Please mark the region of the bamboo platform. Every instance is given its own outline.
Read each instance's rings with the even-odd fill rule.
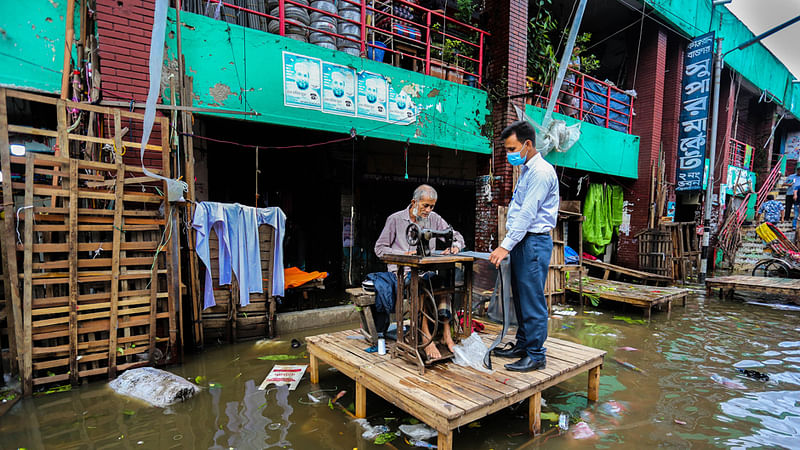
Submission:
[[[713,289],[719,289],[719,294],[721,298],[726,295],[731,298],[736,289],[754,292],[789,296],[794,303],[800,303],[800,279],[793,279],[769,277],[759,277],[739,275],[727,276],[710,278],[706,280],[706,290],[707,296],[711,295]]]
[[[494,372],[489,374],[456,365],[451,362],[434,365],[420,375],[416,365],[402,359],[363,351],[368,345],[364,340],[347,339],[347,336],[361,335],[359,329],[306,337],[310,358],[311,383],[319,383],[320,361],[329,364],[356,382],[356,417],[366,418],[366,391],[370,390],[438,431],[438,449],[447,450],[453,448],[453,430],[529,398],[529,431],[534,434],[540,431],[541,391],[588,371],[588,398],[593,401],[598,400],[599,376],[606,352],[564,340],[552,338],[547,339],[547,367],[542,370],[525,373],[506,371],[502,365],[514,360],[492,357]],[[500,332],[500,326],[486,323],[486,329],[479,334],[488,347]],[[506,341],[514,339],[511,332]]]
[[[649,319],[653,307],[667,304],[667,310],[671,312],[671,304],[673,300],[682,300],[682,305],[685,306],[686,298],[691,290],[674,287],[658,287],[637,285],[628,283],[600,279],[586,276],[583,280],[583,294],[597,297],[601,299],[627,303],[644,309],[645,316]],[[570,280],[567,287],[570,291],[579,293],[579,280]]]

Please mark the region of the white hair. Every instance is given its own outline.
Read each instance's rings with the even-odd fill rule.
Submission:
[[[430,185],[423,184],[418,187],[414,191],[412,199],[416,201],[420,201],[423,196],[432,200],[437,200],[438,196],[437,191]]]

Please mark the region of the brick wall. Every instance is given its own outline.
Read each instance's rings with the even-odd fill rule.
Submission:
[[[487,68],[487,83],[491,84],[495,92],[502,97],[518,95],[526,92],[528,2],[523,0],[504,0],[492,5],[493,13],[490,18],[489,27],[491,38],[489,45],[489,64]],[[486,202],[482,184],[489,180],[479,177],[476,187],[477,194],[476,209],[476,250],[484,251],[497,246],[497,207],[507,205],[513,192],[513,174],[511,166],[507,162],[505,152],[500,144],[495,139],[494,175],[502,178],[491,182],[492,202]],[[524,108],[524,98],[515,99],[501,98],[494,103],[492,111],[493,135],[499,137],[500,131],[517,118],[514,105]]]
[[[148,62],[155,0],[96,0],[96,16],[100,65],[102,99],[108,100],[145,103],[149,88]],[[142,133],[141,122],[123,120],[122,126],[131,129],[125,137],[126,141],[140,142]],[[144,160],[147,168],[160,168],[162,164],[160,153],[146,152]],[[129,149],[124,158],[126,164],[139,165],[139,149]],[[160,145],[161,131],[155,124],[149,143]]]
[[[665,178],[670,187],[669,200],[674,202],[675,198],[674,186],[676,182],[676,167],[678,148],[682,86],[682,75],[684,64],[684,49],[686,44],[681,39],[670,37],[668,44],[667,60],[664,93],[664,110],[663,114],[662,139],[666,165]]]
[[[638,267],[638,243],[634,237],[636,233],[647,228],[651,200],[650,195],[651,163],[657,160],[661,143],[664,113],[667,48],[668,41],[666,31],[655,25],[650,25],[645,27],[642,39],[638,68],[634,88],[638,94],[635,105],[636,109],[636,116],[633,122],[633,134],[640,137],[638,177],[630,192],[625,191],[625,200],[633,204],[629,207],[630,213],[630,234],[619,236],[619,242],[617,259],[620,264],[629,267]]]

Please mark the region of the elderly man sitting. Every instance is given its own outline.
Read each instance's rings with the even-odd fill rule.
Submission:
[[[383,229],[375,245],[375,252],[378,257],[388,254],[414,254],[416,249],[411,249],[406,239],[406,230],[409,224],[414,223],[423,228],[442,230],[449,228],[448,223],[439,215],[433,211],[438,197],[436,190],[428,185],[420,185],[414,192],[410,205],[406,208],[389,216]],[[462,234],[453,231],[453,243],[451,247],[443,250],[444,254],[456,253],[464,248],[464,240]],[[445,343],[452,352],[455,343],[452,338],[449,323],[449,317],[442,317],[444,324],[444,330],[443,334]],[[433,341],[424,349],[429,359],[438,359],[442,356]],[[429,326],[426,320],[423,320],[422,333],[429,337]],[[388,271],[397,273],[397,265],[388,265]],[[431,240],[431,251],[436,250],[436,240]]]

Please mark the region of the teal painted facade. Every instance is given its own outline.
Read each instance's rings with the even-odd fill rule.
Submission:
[[[491,154],[490,140],[480,133],[489,113],[485,91],[454,83],[313,45],[257,30],[241,27],[196,14],[182,13],[182,50],[185,56],[186,73],[193,78],[193,106],[259,112],[258,116],[210,114],[242,120],[344,133],[354,128],[358,135],[486,154]],[[359,73],[365,71],[383,75],[397,92],[406,91],[417,106],[418,113],[416,123],[402,125],[391,122],[332,114],[316,110],[284,106],[283,51],[351,68]],[[176,68],[175,10],[170,8],[167,39],[168,60]]]
[[[66,1],[28,0],[24,1],[0,1],[0,16],[2,20],[0,42],[0,85],[8,88],[30,90],[58,94],[61,88],[66,20]],[[78,13],[74,10],[76,30],[79,22]]]
[[[565,153],[552,151],[544,158],[553,165],[599,173],[636,179],[638,174],[639,137],[602,127],[575,119],[555,112],[552,118],[566,121],[567,125],[581,123],[581,136],[574,146]],[[540,124],[546,110],[530,105],[526,105],[526,114]]]
[[[655,9],[658,14],[673,24],[688,37],[693,38],[713,30],[718,38],[723,38],[722,45],[723,52],[730,50],[754,37],[753,33],[723,5],[715,8],[713,21],[711,1],[683,0],[645,0],[646,4]],[[800,86],[791,83],[795,76],[770,52],[762,45],[758,43],[743,50],[733,51],[725,57],[724,62],[760,89],[769,91],[796,117],[800,117]]]

